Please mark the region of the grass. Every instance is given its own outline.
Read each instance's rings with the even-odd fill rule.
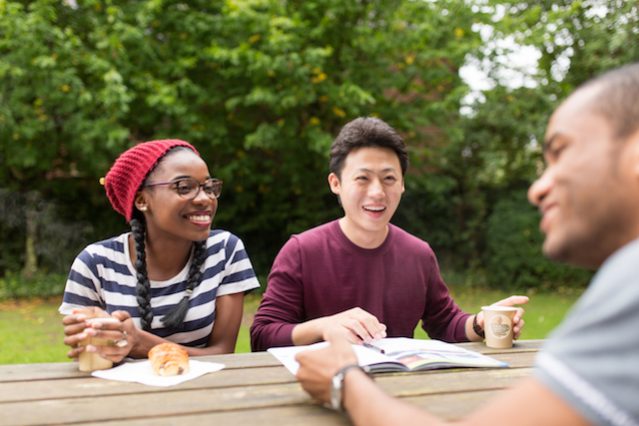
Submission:
[[[20,299],[16,301],[8,301],[0,302],[0,360],[0,364],[52,362],[68,361],[66,346],[62,343],[64,335],[61,320],[62,316],[56,311],[59,304],[59,299]]]
[[[62,343],[63,335],[61,323],[61,316],[57,311],[59,298],[47,299],[23,299],[0,302],[0,364],[51,362],[65,362],[70,360],[66,357],[67,347]],[[536,339],[545,338],[548,334],[563,318],[569,308],[579,296],[578,292],[566,293],[539,293],[530,295],[531,301],[526,307],[526,325],[521,338],[526,339]],[[505,292],[493,290],[483,290],[472,288],[453,288],[451,290],[455,299],[461,308],[469,312],[477,312],[482,305],[489,304],[508,296]],[[245,301],[244,316],[236,348],[237,352],[250,352],[249,329],[253,315],[259,304],[259,296],[251,295]],[[415,337],[420,338],[426,337],[424,332],[418,326]]]
[[[522,306],[526,312],[524,317],[525,326],[520,337],[522,339],[543,339],[563,320],[564,316],[580,295],[582,291],[575,290],[558,293],[537,293],[525,294],[531,299],[527,305]],[[490,304],[509,296],[511,294],[503,291],[469,288],[458,288],[452,287],[451,292],[455,300],[464,311],[474,313],[479,311],[482,306]],[[418,326],[415,333],[415,338],[426,338],[425,332]]]

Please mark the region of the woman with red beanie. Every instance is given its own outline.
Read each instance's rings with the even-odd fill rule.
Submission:
[[[95,352],[112,361],[119,362],[125,357],[145,358],[149,349],[158,343],[169,341],[181,344],[192,356],[234,352],[241,319],[244,293],[260,286],[241,240],[229,232],[211,229],[223,182],[211,177],[207,166],[193,146],[182,140],[157,140],[136,145],[119,156],[105,177],[104,183],[108,199],[115,210],[124,216],[131,227],[131,231],[110,239],[89,245],[75,259],[68,277],[60,312],[66,315],[63,320],[66,344],[71,347],[68,355],[74,359],[83,351]],[[110,345],[80,347],[79,342],[89,336],[104,338]],[[117,322],[86,325],[87,317],[108,315],[115,318]]]

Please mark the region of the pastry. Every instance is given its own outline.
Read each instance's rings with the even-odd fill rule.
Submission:
[[[155,374],[162,376],[172,376],[184,374],[189,371],[189,356],[186,350],[174,343],[162,343],[153,347],[148,353],[148,357]]]

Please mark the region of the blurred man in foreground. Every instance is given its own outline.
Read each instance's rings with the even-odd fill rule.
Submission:
[[[543,246],[544,254],[552,259],[588,268],[599,268],[589,287],[560,326],[552,333],[538,357],[533,375],[462,420],[461,424],[587,425],[639,425],[639,296],[639,188],[639,63],[609,72],[579,88],[552,115],[547,128],[544,151],[547,168],[529,189],[529,199],[542,213],[540,227],[546,236]],[[386,395],[355,365],[357,360],[348,343],[338,332],[330,335],[330,348],[297,354],[300,365],[298,377],[304,389],[314,397],[325,402],[331,400],[331,386],[342,390],[340,397],[333,390],[332,407],[345,409],[357,425],[379,425],[438,424],[443,422],[426,412]]]

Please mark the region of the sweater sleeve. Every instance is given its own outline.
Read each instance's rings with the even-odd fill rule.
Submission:
[[[470,314],[463,312],[453,299],[441,275],[437,260],[435,255],[432,251],[431,259],[432,263],[429,269],[428,290],[422,323],[423,328],[431,338],[453,343],[469,341],[465,329],[465,323]]]
[[[293,236],[282,248],[275,260],[268,278],[267,288],[260,305],[256,313],[250,330],[252,351],[264,351],[271,347],[293,345],[292,338],[292,331],[294,327],[305,320],[304,307],[302,269],[299,242]]]

